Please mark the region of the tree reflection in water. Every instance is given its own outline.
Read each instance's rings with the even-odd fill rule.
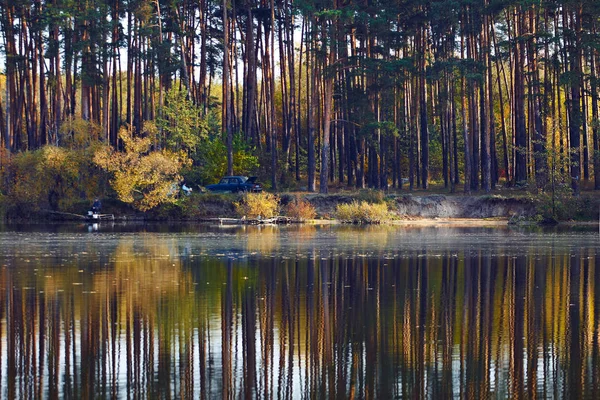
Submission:
[[[167,398],[423,398],[548,397],[565,398],[600,397],[600,317],[598,312],[600,259],[597,246],[532,246],[520,248],[501,240],[482,247],[464,241],[442,246],[438,243],[392,249],[394,231],[378,231],[369,239],[386,245],[364,249],[357,243],[341,250],[329,244],[324,250],[320,233],[311,227],[296,232],[295,237],[313,244],[282,247],[273,231],[261,239],[256,231],[237,233],[234,237],[248,246],[246,252],[208,249],[192,236],[118,235],[102,244],[90,240],[28,249],[16,243],[3,245],[0,295],[0,397],[12,398],[162,397]],[[345,228],[334,237],[352,237]]]

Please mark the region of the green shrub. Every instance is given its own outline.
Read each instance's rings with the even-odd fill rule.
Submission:
[[[198,155],[198,161],[201,166],[198,173],[200,180],[196,177],[194,178],[196,183],[201,181],[203,185],[213,183],[217,183],[222,176],[226,175],[227,169],[227,148],[221,137],[214,137],[203,142]],[[253,175],[259,165],[257,157],[253,155],[253,150],[243,139],[239,134],[234,136],[233,147],[233,169],[236,174],[244,174]]]
[[[297,196],[286,206],[285,211],[286,216],[298,221],[302,221],[312,219],[316,216],[316,209],[311,203],[306,200]]]
[[[256,218],[260,216],[262,218],[269,218],[278,214],[279,199],[276,195],[266,192],[262,192],[260,193],[245,193],[241,198],[239,202],[235,203],[235,207],[237,212],[240,216],[244,216],[248,218]]]
[[[167,149],[176,152],[183,151],[188,155],[194,154],[204,138],[207,138],[209,129],[207,121],[203,118],[201,110],[189,99],[185,91],[173,88],[166,92],[164,102],[160,113],[156,120],[156,127],[161,129],[165,134]]]
[[[386,203],[378,204],[371,204],[364,202],[353,201],[352,203],[346,204],[339,204],[336,209],[336,214],[337,218],[345,222],[354,223],[358,223],[375,224],[392,219]]]

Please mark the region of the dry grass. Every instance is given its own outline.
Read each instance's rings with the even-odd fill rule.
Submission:
[[[279,202],[279,197],[273,194],[266,192],[259,193],[245,193],[240,200],[241,201],[235,203],[235,207],[238,214],[247,218],[270,218],[278,214]]]
[[[316,214],[316,209],[311,203],[306,200],[296,196],[286,207],[285,211],[285,215],[297,221],[303,221],[315,218]]]
[[[336,209],[336,217],[340,220],[345,222],[354,223],[377,224],[392,219],[386,203],[376,204],[371,204],[364,201],[360,202],[354,201],[348,204],[339,204]]]

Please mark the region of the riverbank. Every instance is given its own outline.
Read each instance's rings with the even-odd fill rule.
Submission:
[[[385,194],[379,191],[366,190],[350,193],[319,194],[309,193],[278,193],[280,215],[285,215],[289,204],[300,198],[314,208],[314,215],[306,218],[314,223],[326,223],[337,220],[337,210],[340,205],[355,203],[381,204],[387,207],[390,222],[396,224],[466,224],[470,226],[482,224],[535,223],[549,220],[553,216],[562,223],[574,223],[597,222],[600,208],[600,196],[594,193],[587,193],[577,197],[563,197],[553,199],[546,195],[533,195],[523,194],[511,195],[417,194],[395,193]],[[128,205],[111,199],[105,199],[102,213],[114,214],[116,221],[192,221],[207,222],[217,218],[241,218],[236,205],[242,199],[241,195],[229,194],[196,193],[193,195],[180,198],[177,202],[163,205],[147,212],[136,211]],[[35,210],[23,215],[6,213],[6,219],[14,221],[74,220],[83,219],[89,205],[83,202],[67,210]]]

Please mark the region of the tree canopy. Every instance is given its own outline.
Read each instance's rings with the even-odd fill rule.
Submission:
[[[21,2],[1,0],[0,11],[4,73],[0,85],[0,144],[7,159],[51,145],[61,149],[87,145],[86,137],[76,136],[78,120],[92,123],[99,141],[110,148],[110,157],[129,157],[131,144],[151,138],[144,157],[157,157],[166,151],[186,153],[203,185],[215,173],[257,173],[274,188],[295,185],[326,192],[331,184],[353,187],[426,189],[433,180],[453,191],[491,190],[497,185],[532,185],[543,191],[552,182],[565,182],[577,195],[582,184],[600,190],[600,158],[598,94],[600,5],[596,1],[450,0],[295,1],[185,0],[37,0]]]

